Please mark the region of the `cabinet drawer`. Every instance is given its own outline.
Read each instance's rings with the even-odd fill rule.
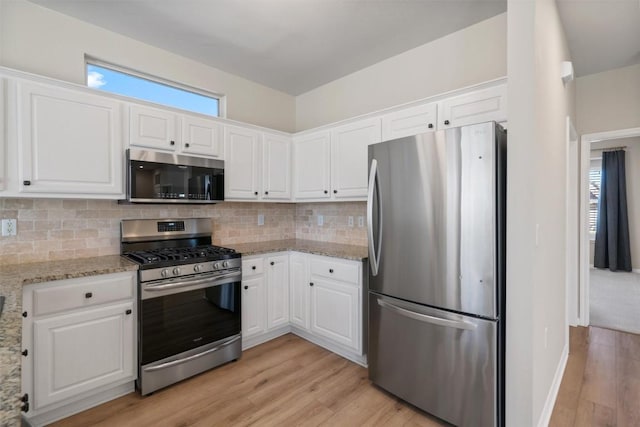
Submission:
[[[261,274],[263,273],[264,263],[263,258],[257,258],[255,259],[243,259],[242,264],[242,277],[248,277]]]
[[[134,278],[132,274],[117,274],[66,280],[49,287],[33,290],[33,303],[34,317],[58,312],[107,303],[120,300],[133,299],[135,295],[134,290]]]
[[[355,264],[349,263],[342,261],[317,258],[312,258],[310,264],[311,274],[337,280],[351,283],[357,285],[359,281],[359,266]]]

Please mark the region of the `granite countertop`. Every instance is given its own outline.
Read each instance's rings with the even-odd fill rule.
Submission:
[[[19,426],[21,416],[20,407],[21,377],[22,295],[22,287],[28,284],[127,271],[136,271],[138,266],[117,255],[99,257],[22,264],[6,265],[0,266],[0,295],[5,297],[4,309],[0,317],[0,426]]]
[[[295,251],[314,254],[360,261],[365,260],[368,256],[368,250],[366,246],[352,245],[308,240],[294,239],[284,240],[226,245],[246,256],[267,253],[285,251]]]

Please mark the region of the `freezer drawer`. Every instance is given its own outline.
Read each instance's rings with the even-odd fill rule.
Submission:
[[[457,426],[497,426],[497,404],[498,373],[497,350],[498,326],[497,321],[484,320],[443,311],[376,294],[369,293],[370,324],[368,361],[369,377],[375,384],[423,410]]]

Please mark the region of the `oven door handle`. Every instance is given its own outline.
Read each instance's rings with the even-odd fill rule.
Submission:
[[[215,285],[222,284],[218,282],[224,281],[231,278],[241,279],[241,271],[233,272],[220,275],[213,275],[198,279],[194,280],[190,280],[172,283],[149,285],[144,286],[143,290],[148,291],[163,291],[178,288],[198,285],[208,283]]]
[[[213,348],[197,354],[180,359],[154,366],[143,368],[144,372],[151,372],[167,368],[184,363],[188,362],[201,357],[205,356],[214,352],[241,339],[241,334],[231,339],[224,342],[217,346]]]

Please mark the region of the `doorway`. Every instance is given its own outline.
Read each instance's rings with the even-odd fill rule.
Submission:
[[[577,297],[569,300],[577,300],[577,324],[584,326],[590,325],[640,334],[640,127],[624,130],[584,135],[581,140],[580,196],[580,284]],[[625,149],[626,165],[627,201],[633,272],[614,272],[604,269],[594,269],[593,264],[595,229],[597,221],[597,206],[599,194],[599,178],[602,153],[617,148]]]

